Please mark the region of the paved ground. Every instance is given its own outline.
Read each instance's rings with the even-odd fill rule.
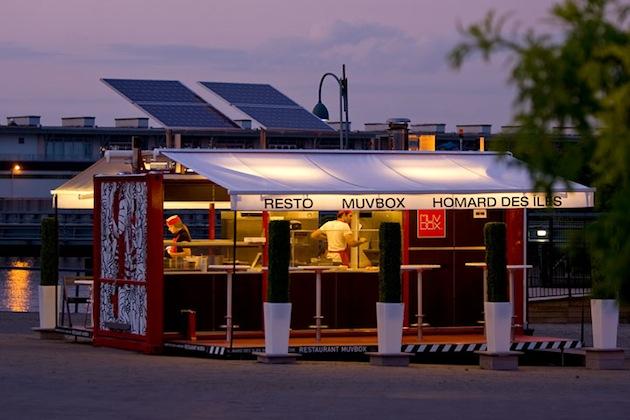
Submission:
[[[534,335],[540,336],[563,337],[579,340],[582,339],[581,324],[536,324],[531,326],[534,328]],[[626,351],[626,357],[630,359],[630,324],[620,324],[618,331],[618,346]],[[592,333],[590,323],[584,324],[584,346],[592,346]]]
[[[589,371],[583,368],[565,367],[522,367],[518,372],[499,372],[483,371],[474,366],[414,365],[407,368],[383,368],[355,362],[303,362],[290,366],[268,366],[249,361],[228,361],[146,355],[61,341],[40,340],[29,328],[37,324],[37,315],[0,312],[0,417],[9,419],[106,418],[135,419],[268,418],[349,418],[498,419],[626,419],[630,410],[630,371]],[[536,332],[542,335],[561,329],[579,333],[579,326],[541,326]],[[624,346],[630,343],[630,327],[624,324],[620,330]]]

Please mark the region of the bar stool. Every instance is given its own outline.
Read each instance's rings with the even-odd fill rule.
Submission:
[[[228,343],[232,343],[234,325],[233,322],[232,298],[233,286],[233,273],[235,272],[248,270],[251,265],[237,265],[228,264],[224,265],[209,265],[208,269],[211,271],[214,270],[218,270],[226,273],[227,280],[226,293],[226,322],[225,326],[226,330],[226,340]]]
[[[484,304],[487,300],[487,267],[485,262],[467,262],[464,266],[471,267],[475,267],[482,268],[483,272],[483,292],[482,301]],[[483,326],[485,335],[485,318],[483,319],[476,322]],[[483,308],[481,313],[483,318],[484,314]]]
[[[416,313],[417,323],[415,324],[411,324],[411,326],[417,326],[417,335],[418,341],[422,339],[422,326],[428,326],[428,324],[423,324],[423,306],[422,283],[423,282],[422,273],[425,271],[433,269],[441,268],[441,265],[419,264],[414,265],[401,265],[400,268],[402,272],[407,271],[416,271],[417,275],[417,315]]]
[[[512,305],[513,311],[515,311],[514,298],[514,271],[521,270],[521,269],[525,270],[533,267],[532,265],[524,264],[519,265],[506,265],[506,269],[508,270],[509,282],[509,300]],[[483,269],[483,301],[486,302],[487,296],[487,267],[485,262],[469,262],[464,265],[470,267],[479,267]],[[513,312],[512,321],[512,330],[516,327],[515,322],[516,314],[517,313]],[[525,276],[524,278],[523,290],[525,291],[527,286]],[[523,320],[525,320],[525,314],[523,314]],[[525,303],[523,306],[525,307]]]
[[[316,309],[316,313],[314,317],[315,321],[315,325],[314,326],[316,334],[315,337],[318,344],[321,339],[321,329],[327,327],[322,324],[323,315],[322,317],[321,312],[321,278],[322,272],[332,270],[336,268],[336,266],[328,265],[315,265],[311,266],[300,266],[296,267],[297,270],[310,271],[315,272],[316,283],[315,285],[316,290],[315,297]]]
[[[508,271],[509,279],[510,301],[513,307],[512,328],[512,338],[514,334],[514,328],[518,327],[515,322],[516,316],[516,309],[514,303],[514,272],[520,270],[524,270],[532,268],[534,266],[526,264],[520,265],[507,265],[506,267]],[[523,276],[523,292],[524,294],[527,286],[526,278],[527,277]],[[526,317],[525,310],[526,304],[524,301],[523,306],[523,323],[525,323]]]

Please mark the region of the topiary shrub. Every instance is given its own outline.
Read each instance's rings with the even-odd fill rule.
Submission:
[[[40,284],[43,286],[58,285],[58,235],[56,219],[51,217],[42,218],[41,225],[41,240],[40,257],[41,271]]]
[[[274,220],[269,223],[269,261],[268,282],[267,301],[271,303],[285,303],[289,302],[289,276],[290,252],[290,225],[289,221],[283,220]]]
[[[484,236],[486,251],[487,281],[487,301],[492,302],[505,302],[509,301],[506,262],[506,227],[505,223],[499,222],[491,222],[484,225]]]
[[[379,302],[394,303],[401,303],[401,278],[400,274],[401,256],[401,229],[399,223],[391,222],[385,222],[380,225],[379,232],[380,251],[379,274]]]

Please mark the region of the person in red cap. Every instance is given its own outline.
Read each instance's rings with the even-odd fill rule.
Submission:
[[[191,254],[190,248],[183,248],[177,245],[178,242],[188,242],[192,240],[188,229],[181,219],[178,215],[174,215],[166,219],[166,224],[170,232],[174,235],[172,240],[174,245],[167,247],[166,251],[170,257],[186,256]]]
[[[368,241],[364,238],[360,238],[359,240],[355,240],[350,226],[353,215],[351,210],[342,210],[337,213],[337,219],[325,223],[311,234],[311,238],[318,240],[327,240],[327,257],[333,261],[348,266],[350,265],[350,247],[356,247]]]

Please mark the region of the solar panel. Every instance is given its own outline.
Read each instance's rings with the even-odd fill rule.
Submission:
[[[187,127],[196,128],[211,127],[216,128],[221,127],[226,128],[234,126],[227,123],[226,118],[204,105],[197,105],[179,104],[175,105],[165,104],[159,104],[153,105],[145,104],[141,106],[148,113],[168,127]]]
[[[313,130],[328,131],[332,130],[329,126],[306,110],[302,108],[270,108],[255,106],[239,106],[241,110],[266,126],[274,128],[298,129]]]
[[[205,103],[205,101],[178,81],[160,80],[141,80],[119,79],[101,79],[106,83],[129,99],[134,102],[158,102],[181,103]]]
[[[105,79],[100,79],[106,84],[165,126],[171,128],[175,127],[188,128],[238,128],[237,124],[232,121],[209,104],[179,81],[159,80],[106,79]]]
[[[229,102],[235,105],[261,105],[298,107],[300,106],[286,96],[281,93],[270,85],[265,84],[232,83],[210,82],[199,82],[204,86],[222,97]]]
[[[268,128],[296,129],[326,131],[333,131],[333,129],[318,118],[270,85],[266,84],[232,83],[210,82],[198,82],[203,86],[222,98]]]

